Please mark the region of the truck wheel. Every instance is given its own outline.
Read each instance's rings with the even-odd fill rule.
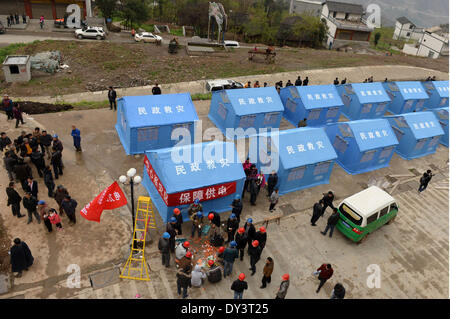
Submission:
[[[358,245],[362,243],[367,239],[368,235],[369,234],[365,234],[361,239],[361,240],[357,242]]]
[[[79,39],[83,39],[83,36],[81,34],[76,37]]]
[[[395,216],[387,222],[388,225],[394,222],[397,216]]]

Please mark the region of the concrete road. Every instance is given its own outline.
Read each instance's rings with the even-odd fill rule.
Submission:
[[[241,270],[248,275],[251,288],[246,294],[246,298],[272,298],[281,274],[288,272],[293,276],[288,298],[317,298],[314,288],[317,283],[310,273],[323,262],[333,263],[336,275],[319,294],[318,298],[328,298],[333,284],[340,280],[346,286],[349,298],[448,298],[448,181],[448,149],[440,145],[435,155],[408,161],[394,155],[390,167],[359,175],[348,175],[336,164],[328,185],[322,185],[282,196],[277,209],[285,215],[280,225],[270,224],[268,228],[268,243],[262,257],[271,256],[275,259],[275,270],[272,283],[267,290],[259,290],[262,261],[257,266],[258,274],[250,278],[248,256],[243,263],[237,262],[234,276]],[[99,225],[82,220],[79,225],[68,229],[63,241],[76,239],[73,245],[64,245],[56,239],[59,234],[45,235],[42,225],[23,225],[26,221],[13,219],[9,210],[2,210],[2,217],[11,236],[32,236],[31,246],[37,262],[23,278],[14,280],[14,287],[6,297],[23,295],[27,298],[118,297],[133,298],[137,292],[144,297],[176,298],[174,269],[162,270],[155,242],[164,230],[161,219],[156,219],[159,229],[150,233],[153,243],[147,246],[146,251],[152,270],[150,283],[136,283],[132,281],[122,281],[95,291],[90,286],[88,275],[120,266],[127,256],[122,248],[128,241],[130,215],[126,207],[116,213],[105,213]],[[64,144],[66,171],[62,183],[75,194],[80,208],[86,204],[107,184],[115,180],[131,167],[136,167],[140,175],[143,171],[142,156],[126,156],[114,128],[117,114],[109,109],[100,109],[36,115],[25,119],[29,131],[36,126],[47,129],[51,134],[58,133]],[[338,201],[370,185],[378,185],[392,191],[400,204],[401,212],[395,223],[384,227],[372,235],[360,247],[353,244],[336,231],[333,239],[323,237],[318,231],[325,227],[326,219],[320,220],[318,228],[309,226],[312,205],[330,188],[335,192]],[[207,285],[205,290],[191,291],[191,297],[229,298],[231,281],[227,279],[216,285]],[[257,224],[269,215],[267,198],[260,196],[255,207],[249,206],[247,197],[244,202],[243,220],[251,215]],[[71,264],[81,264],[82,286],[78,289],[66,289],[67,266]],[[368,274],[366,270],[369,264],[379,264],[382,274],[381,289],[369,289],[365,284]],[[429,168],[436,173],[428,189],[419,196],[416,192],[420,173]],[[83,154],[75,154],[70,135],[70,124],[76,124],[81,131]],[[209,101],[195,102],[199,117],[203,122],[203,130],[213,125],[207,118]],[[13,137],[18,136],[22,128],[16,129],[3,116],[0,120],[3,130]],[[137,185],[136,196],[146,195],[145,188]],[[282,129],[291,128],[290,124],[283,120]],[[410,182],[398,175],[416,177]],[[23,233],[31,227],[36,235]],[[3,169],[0,178],[5,181],[6,175]],[[42,193],[45,186],[39,178]],[[400,183],[394,190],[395,180]],[[123,190],[129,195],[127,187]]]

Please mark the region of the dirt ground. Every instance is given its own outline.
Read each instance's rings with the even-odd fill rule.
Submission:
[[[28,114],[37,114],[48,113],[59,112],[68,110],[73,109],[73,105],[63,104],[56,104],[42,103],[27,101],[21,101],[20,104],[22,111]]]
[[[9,271],[10,265],[10,257],[8,253],[11,245],[12,245],[12,241],[8,236],[6,230],[3,226],[3,222],[0,216],[0,225],[2,225],[2,227],[0,227],[0,273],[5,273]]]
[[[184,48],[180,49],[176,55],[170,55],[167,50],[167,45],[157,46],[153,44],[129,43],[117,43],[90,41],[85,42],[77,41],[64,41],[49,40],[33,43],[18,49],[17,54],[28,54],[32,55],[38,52],[53,50],[61,50],[63,62],[71,68],[52,75],[35,72],[31,81],[24,83],[7,84],[0,74],[0,90],[16,96],[33,96],[48,95],[53,96],[88,91],[96,91],[105,89],[110,85],[117,87],[130,87],[148,85],[155,82],[162,83],[170,83],[213,78],[231,78],[237,76],[263,74],[287,71],[353,66],[374,65],[412,65],[442,71],[448,70],[448,58],[432,59],[399,55],[390,56],[369,54],[362,54],[324,50],[284,48],[277,50],[276,64],[266,64],[261,57],[254,62],[248,60],[247,48],[238,49],[228,53],[223,52],[205,56],[189,56]]]

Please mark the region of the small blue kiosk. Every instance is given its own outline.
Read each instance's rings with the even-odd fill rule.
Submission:
[[[195,122],[199,120],[189,93],[174,94],[137,96],[126,96],[118,99],[117,122],[115,126],[117,132],[127,155],[143,153],[148,150],[162,148],[170,147],[178,143],[179,134],[186,131],[177,129],[187,129],[190,135],[189,141],[193,144],[194,136]],[[176,140],[171,139],[173,134]]]
[[[307,127],[322,126],[328,123],[337,122],[339,118],[341,108],[343,104],[335,85],[315,85],[311,86],[290,86],[281,89],[280,94],[281,99],[285,108],[284,117],[292,124],[297,127],[300,121],[304,120],[306,117]]]
[[[449,81],[427,81],[422,83],[423,84],[430,98],[425,104],[426,107],[430,109],[436,108],[447,107],[449,106]]]
[[[284,194],[322,184],[328,184],[333,167],[334,161],[337,157],[336,153],[331,144],[323,128],[312,128],[305,127],[299,128],[267,133],[258,136],[258,159],[256,160],[250,155],[251,162],[257,163],[257,166],[264,171],[263,165],[268,174],[273,170],[277,171],[279,179],[278,181],[279,193]],[[263,135],[267,140],[263,141],[260,139]],[[251,143],[255,143],[256,139],[251,139]]]
[[[370,120],[360,120],[348,122],[341,122],[329,124],[325,127],[326,132],[338,156],[337,161],[340,166],[349,174],[358,174],[368,172],[388,166],[398,141],[387,119],[372,119]]]
[[[386,117],[389,121],[397,137],[399,143],[395,150],[396,153],[403,158],[409,160],[435,153],[437,147],[441,138],[445,134],[437,118],[432,112],[427,111],[425,112],[419,112],[390,116]]]
[[[344,104],[342,108],[342,112],[348,119],[353,120],[363,119],[380,118],[384,115],[391,101],[382,84],[378,82],[371,83],[357,83],[341,85],[337,86],[339,93]]]
[[[213,123],[219,128],[228,139],[233,139],[245,137],[258,133],[258,130],[262,128],[279,128],[284,108],[276,89],[273,87],[266,87],[262,88],[232,89],[213,92],[208,116]],[[249,133],[244,131],[250,128],[257,130]],[[241,132],[234,130],[242,127]]]
[[[403,81],[401,82],[383,82],[384,87],[392,102],[389,104],[388,111],[394,114],[400,114],[423,110],[426,101],[429,97],[420,81]]]
[[[238,157],[234,143],[215,142],[194,144],[145,152],[143,178],[143,185],[150,195],[153,204],[157,209],[163,221],[167,222],[173,214],[173,208],[179,208],[185,221],[189,219],[187,208],[197,199],[202,203],[204,217],[213,210],[219,213],[230,210],[230,205],[237,194],[242,194],[245,176],[242,164]]]

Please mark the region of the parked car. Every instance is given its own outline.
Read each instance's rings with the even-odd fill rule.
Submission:
[[[347,237],[353,241],[359,243],[365,240],[369,234],[386,224],[392,223],[395,219],[399,210],[398,205],[393,197],[389,194],[376,186],[372,186],[343,200],[338,207],[340,215],[340,219],[335,227]]]
[[[239,82],[232,80],[210,80],[212,81],[207,81],[206,85],[206,89],[209,93],[210,92],[227,89],[232,89],[243,88],[243,84]]]
[[[0,34],[6,33],[5,32],[5,28],[1,22],[0,23]]]
[[[106,34],[103,29],[102,27],[88,27],[86,28],[80,29],[76,29],[75,32],[75,37],[79,39],[88,38],[94,39],[101,40],[106,38]]]
[[[225,40],[224,42],[224,46],[228,48],[240,48],[239,42],[231,40]]]
[[[134,38],[136,42],[149,42],[151,43],[156,42],[160,42],[164,39],[161,36],[155,35],[149,32],[140,32],[142,33],[137,33]]]

